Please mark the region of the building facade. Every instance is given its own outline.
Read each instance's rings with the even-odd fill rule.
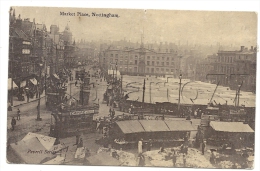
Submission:
[[[175,78],[179,74],[180,66],[179,67],[180,59],[178,56],[176,51],[170,50],[166,52],[161,50],[160,51],[156,51],[150,48],[146,48],[141,44],[140,48],[127,48],[122,49],[110,47],[99,54],[99,59],[100,65],[104,68],[108,69],[117,70],[123,74],[132,75],[158,75],[156,76],[173,75]]]

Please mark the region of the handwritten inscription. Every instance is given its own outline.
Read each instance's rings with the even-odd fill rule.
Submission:
[[[63,151],[63,150],[67,150],[68,146],[64,148],[57,150],[59,149],[55,148],[52,150],[34,150],[28,149],[27,154],[36,154],[34,155],[43,154],[51,154],[56,155],[54,154],[59,153]]]
[[[60,11],[60,15],[63,16],[81,16],[92,17],[96,17],[111,18],[118,18],[121,17],[117,14],[107,13],[98,13],[94,12],[90,13],[80,12],[68,12]]]

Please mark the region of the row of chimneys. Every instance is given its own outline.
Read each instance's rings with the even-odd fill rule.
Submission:
[[[241,50],[240,51],[248,50],[249,49],[244,47],[246,46],[241,46]],[[251,49],[249,50],[254,51],[256,50],[256,47],[251,46]]]

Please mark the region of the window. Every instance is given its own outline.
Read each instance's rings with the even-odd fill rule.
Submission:
[[[149,72],[149,68],[147,68],[147,72]]]
[[[174,57],[172,57],[171,60],[174,61]]]
[[[120,60],[120,64],[123,64],[123,62],[124,61]]]
[[[118,58],[118,54],[115,54],[115,57]]]
[[[147,59],[150,60],[150,56],[147,56]]]
[[[125,58],[128,58],[128,56],[125,56]]]
[[[232,60],[232,56],[230,59],[230,63],[234,62]]]
[[[161,68],[161,71],[164,71],[164,68]]]
[[[174,72],[174,69],[171,69],[171,72]]]
[[[109,55],[112,57],[113,57],[113,54]]]
[[[137,72],[137,67],[134,67],[134,72]]]
[[[152,61],[152,66],[154,66],[154,61]]]
[[[30,54],[30,49],[22,49],[22,54]]]
[[[169,57],[167,57],[167,61],[169,61]]]
[[[160,60],[160,57],[157,57],[157,60]]]
[[[166,57],[162,57],[162,60],[166,59],[164,58]]]
[[[150,61],[147,61],[147,65],[149,66],[150,65]]]
[[[166,62],[167,67],[169,64],[169,62]]]
[[[174,62],[171,62],[172,67],[174,64]]]
[[[26,45],[31,45],[31,43],[26,41],[21,42]]]
[[[128,60],[125,60],[125,64],[129,63],[128,62]]]
[[[159,68],[156,68],[157,73],[159,70]]]
[[[139,58],[137,57],[139,56],[135,55],[135,59]]]
[[[152,58],[154,61],[155,57],[155,56],[153,56]]]
[[[157,62],[157,66],[159,66],[159,62]]]
[[[162,62],[161,65],[164,66],[164,62]]]
[[[137,60],[135,60],[135,64],[137,65]]]

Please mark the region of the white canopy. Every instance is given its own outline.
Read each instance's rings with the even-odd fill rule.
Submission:
[[[12,89],[11,85],[12,87],[12,79],[10,77],[8,80],[8,90],[11,90]],[[13,88],[18,88],[18,87],[13,80]]]

